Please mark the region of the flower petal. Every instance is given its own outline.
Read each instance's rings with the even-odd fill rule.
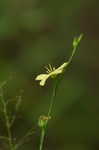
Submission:
[[[42,79],[46,78],[47,74],[41,74],[37,76],[35,80],[44,80]]]
[[[46,81],[49,77],[51,75],[46,75],[46,77],[45,77],[40,81],[40,85],[43,86],[45,85]]]
[[[56,70],[52,72],[52,75],[57,75],[62,73],[64,69],[68,64],[68,62],[65,62],[65,63],[61,65],[61,66],[56,69],[54,69]]]

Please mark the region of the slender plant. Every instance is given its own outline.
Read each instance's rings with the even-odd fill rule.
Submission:
[[[12,131],[12,126],[13,126],[17,116],[17,114],[19,110],[22,100],[22,96],[17,96],[17,100],[15,102],[15,111],[14,115],[11,115],[11,113],[9,113],[8,104],[13,101],[9,101],[5,100],[4,93],[4,88],[6,85],[8,81],[6,81],[2,83],[0,87],[0,100],[1,112],[2,112],[5,125],[7,133],[7,136],[0,136],[0,140],[3,140],[5,144],[9,145],[8,146],[8,149],[11,150],[17,150],[22,146],[23,146],[27,139],[28,138],[33,135],[34,131],[34,128],[32,127],[28,130],[24,136],[17,142],[15,142]]]
[[[8,139],[9,148],[10,150],[14,150],[13,140],[12,135],[11,129],[10,118],[8,114],[7,105],[6,101],[4,100],[3,87],[2,86],[7,83],[5,81],[0,88],[0,95],[2,107],[3,115],[4,115],[5,123],[7,131],[8,137],[3,137]]]
[[[54,88],[53,86],[52,96],[50,102],[49,108],[47,116],[40,116],[38,123],[39,127],[40,127],[41,131],[40,141],[39,150],[43,150],[43,146],[46,132],[46,127],[47,129],[48,122],[51,118],[51,115],[54,101],[56,94],[59,79],[55,77],[57,77],[60,73],[61,74],[65,71],[67,67],[71,62],[75,53],[80,42],[83,36],[83,35],[82,33],[79,37],[75,37],[73,40],[73,50],[71,55],[68,60],[69,61],[64,62],[61,66],[57,68],[53,67],[49,64],[48,67],[45,67],[47,71],[46,70],[46,74],[41,74],[37,76],[35,80],[40,81],[40,86],[44,86],[45,85],[48,78],[56,78],[55,81]]]

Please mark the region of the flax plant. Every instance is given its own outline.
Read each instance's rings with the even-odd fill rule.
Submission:
[[[38,81],[40,81],[40,86],[44,86],[45,85],[47,80],[50,78],[55,78],[55,83],[53,88],[52,95],[50,102],[49,109],[47,115],[48,116],[40,116],[38,123],[39,126],[41,130],[41,134],[40,141],[39,150],[43,150],[43,146],[46,132],[46,130],[48,123],[51,118],[51,115],[54,101],[56,94],[57,89],[59,82],[59,78],[57,76],[63,73],[64,73],[64,72],[68,66],[72,61],[74,55],[83,36],[83,35],[82,33],[79,37],[75,37],[73,40],[72,46],[73,46],[72,54],[71,55],[68,60],[69,61],[65,61],[62,65],[57,68],[53,67],[49,64],[48,67],[44,67],[46,68],[46,72],[45,74],[41,74],[37,76],[35,80]]]

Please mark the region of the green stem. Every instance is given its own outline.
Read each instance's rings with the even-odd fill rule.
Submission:
[[[47,114],[48,118],[49,118],[52,112],[53,104],[54,104],[54,100],[56,95],[57,87],[59,82],[58,81],[60,80],[56,79],[54,89],[53,87],[52,95],[49,108],[48,112],[48,116]]]
[[[29,129],[28,131],[22,138],[19,142],[19,143],[16,144],[14,148],[14,150],[16,150],[24,144],[26,139],[34,133],[34,132],[33,128]]]
[[[39,150],[42,150],[43,148],[44,140],[46,132],[46,130],[48,122],[49,119],[51,115],[54,102],[54,101],[56,94],[57,87],[58,83],[58,78],[55,83],[55,85],[52,92],[52,95],[49,107],[48,114],[47,113],[48,120],[47,119],[45,127],[43,127],[41,128],[41,132],[40,145]]]
[[[68,66],[70,64],[74,55],[76,51],[77,47],[74,47],[72,53],[72,54],[69,59],[68,62]]]
[[[40,146],[39,150],[42,150],[43,148],[44,139],[45,135],[45,128],[42,128],[41,131],[41,135],[40,142]]]
[[[68,61],[68,66],[70,64],[77,49],[81,40],[82,40],[83,36],[83,34],[79,34],[81,35],[77,38],[74,38],[73,43],[73,50],[71,55]]]
[[[2,88],[1,87],[1,91],[0,95],[1,93],[0,97],[1,95],[1,100],[3,107],[3,111],[5,119],[7,131],[8,135],[8,139],[9,145],[10,150],[14,150],[12,139],[12,134],[10,128],[10,122],[7,110],[7,108],[5,100],[4,100]]]

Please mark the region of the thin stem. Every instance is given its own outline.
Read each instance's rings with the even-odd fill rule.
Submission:
[[[3,111],[5,119],[7,131],[8,135],[8,139],[9,145],[10,150],[14,150],[12,139],[12,134],[10,128],[10,122],[7,109],[6,103],[3,96],[3,91],[1,87],[0,91],[1,89],[0,97],[1,95],[1,100],[3,107]]]
[[[77,38],[74,38],[73,43],[73,50],[71,55],[68,61],[68,66],[70,64],[77,49],[81,40],[82,40],[83,36],[83,34],[79,34],[81,35]]]
[[[45,135],[45,128],[42,128],[41,133],[40,143],[40,147],[39,150],[42,150],[43,148],[44,139]]]
[[[47,113],[48,120],[47,118],[45,126],[41,128],[41,132],[40,145],[39,150],[42,150],[43,148],[44,140],[46,132],[47,125],[52,112],[52,108],[53,108],[54,101],[56,94],[57,87],[58,83],[58,78],[55,83],[55,85],[52,92],[52,95],[49,107],[48,114]]]
[[[17,114],[19,110],[22,99],[22,96],[18,96],[18,98],[15,109],[15,114],[12,118],[11,122],[10,123],[10,127],[12,127],[16,119]]]
[[[28,132],[23,136],[25,137],[21,137],[23,138],[18,142],[20,143],[16,144],[14,150],[16,150],[24,144],[26,139],[34,133],[34,132],[33,128],[29,129]]]
[[[77,47],[74,47],[72,53],[72,54],[69,59],[68,62],[68,64],[70,64],[74,55],[76,51]]]
[[[58,82],[60,80],[56,79],[54,89],[53,87],[52,95],[49,108],[48,112],[48,116],[47,114],[48,118],[49,118],[52,112],[52,108],[53,108],[54,101],[56,94],[56,93]]]

